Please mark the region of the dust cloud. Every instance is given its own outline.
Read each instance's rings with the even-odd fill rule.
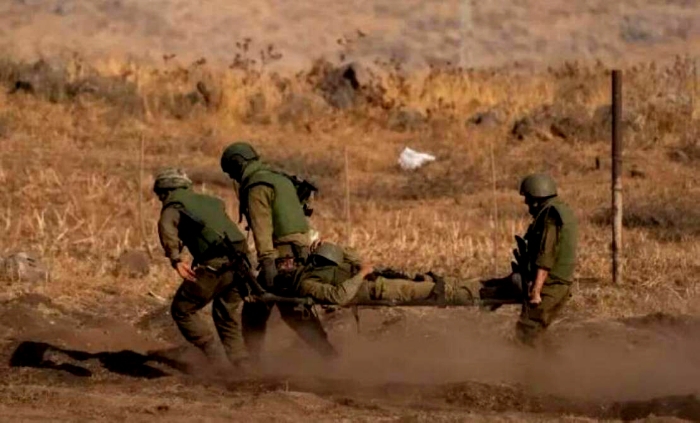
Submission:
[[[700,360],[696,357],[700,348],[700,321],[679,317],[661,324],[652,319],[641,323],[614,321],[593,321],[555,325],[540,349],[523,348],[513,339],[512,330],[518,311],[512,308],[494,314],[472,310],[444,310],[439,312],[414,309],[382,311],[362,309],[359,335],[351,315],[344,315],[331,324],[331,338],[342,354],[334,363],[322,363],[312,351],[276,354],[269,364],[271,372],[288,375],[301,375],[353,381],[365,384],[405,384],[440,385],[469,381],[491,384],[517,386],[530,393],[594,401],[628,401],[675,395],[691,395],[700,392]],[[285,337],[284,328],[276,327],[277,336]]]

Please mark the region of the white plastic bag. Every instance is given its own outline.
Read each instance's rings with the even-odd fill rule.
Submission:
[[[403,170],[414,170],[420,167],[429,162],[435,161],[437,159],[431,155],[426,153],[418,152],[410,148],[406,147],[401,153],[398,160],[399,164]]]

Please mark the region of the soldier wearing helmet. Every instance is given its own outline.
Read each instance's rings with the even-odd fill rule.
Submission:
[[[398,305],[414,301],[435,300],[435,305],[449,304],[454,305],[471,305],[474,300],[466,283],[453,283],[446,286],[443,279],[429,273],[433,281],[429,281],[422,274],[412,279],[407,275],[392,271],[375,270],[371,264],[361,263],[357,255],[335,244],[322,242],[313,251],[306,265],[299,269],[294,277],[295,297],[310,297],[317,303],[343,306],[355,303],[364,303],[378,300],[392,302]]]
[[[243,339],[240,314],[243,303],[241,290],[246,278],[251,277],[246,255],[248,251],[244,236],[235,224],[228,218],[223,201],[214,197],[192,192],[192,182],[182,170],[170,168],[162,171],[156,177],[153,190],[163,204],[158,226],[160,240],[166,255],[183,281],[175,294],[171,307],[171,314],[180,331],[187,340],[202,350],[215,365],[227,364],[221,351],[221,347],[196,313],[213,300],[212,310],[214,322],[228,362],[241,369],[247,368],[247,355]],[[187,262],[181,254],[184,246],[193,258],[193,263]]]
[[[520,317],[516,325],[516,333],[519,339],[526,344],[532,345],[558,315],[570,296],[570,287],[573,280],[576,263],[578,234],[577,220],[572,210],[558,197],[556,183],[551,177],[545,174],[532,174],[522,180],[519,191],[533,219],[516,252],[517,262],[514,266],[518,280],[523,280],[529,292],[519,294],[525,296]],[[514,279],[510,277],[499,281],[509,281]],[[487,286],[481,293],[489,292]]]
[[[245,217],[252,232],[257,252],[260,273],[259,277],[260,283],[267,290],[282,294],[290,288],[291,277],[298,266],[306,262],[311,242],[309,222],[292,180],[286,175],[272,169],[260,160],[258,153],[247,142],[234,142],[223,151],[221,159],[221,169],[237,183],[240,217]],[[294,308],[292,304],[276,304],[283,320],[307,342],[324,356],[334,356],[335,352],[315,316],[305,319]],[[271,312],[271,307],[263,303],[250,302],[245,304],[243,311],[244,334],[248,348],[254,358],[258,357],[261,351],[267,322]]]

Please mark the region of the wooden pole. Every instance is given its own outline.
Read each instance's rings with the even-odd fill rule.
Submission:
[[[145,143],[143,133],[140,136],[140,157],[139,161],[138,190],[138,215],[141,237],[143,246],[150,258],[153,259],[153,254],[150,248],[148,241],[143,210],[143,175],[145,156]]]
[[[492,256],[493,263],[492,263],[494,274],[498,273],[498,214],[497,191],[496,172],[493,142],[489,144],[491,168],[492,190],[493,212],[493,225],[492,229],[493,247]]]
[[[693,82],[692,86],[693,86],[691,97],[691,114],[690,121],[694,120],[696,115],[696,98],[698,91],[698,77],[697,62],[697,58],[695,57],[691,60],[693,60]]]
[[[622,134],[621,130],[622,102],[622,74],[620,70],[613,70],[612,75],[612,200],[613,222],[612,261],[612,275],[614,284],[619,284],[622,282],[620,256],[620,252],[622,248],[622,218],[623,214],[622,197],[622,184],[621,180],[622,164]]]

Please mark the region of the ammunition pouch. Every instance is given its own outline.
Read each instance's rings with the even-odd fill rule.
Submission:
[[[246,251],[247,253],[247,246],[244,241],[238,242],[232,242],[226,237],[210,246],[199,256],[198,256],[193,264],[194,266],[206,263],[213,260],[221,258],[226,258],[230,261],[235,261],[240,260],[241,256],[245,257],[246,262],[247,260]]]

